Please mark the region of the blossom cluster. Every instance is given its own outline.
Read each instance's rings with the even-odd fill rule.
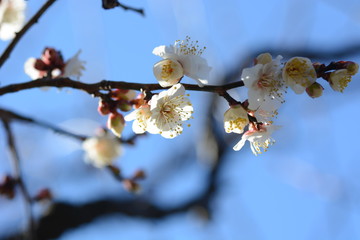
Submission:
[[[217,92],[229,102],[229,107],[224,114],[224,128],[226,133],[242,134],[241,139],[233,148],[237,152],[249,141],[252,152],[257,155],[265,151],[275,142],[271,135],[279,126],[274,125],[274,119],[278,114],[278,109],[285,101],[285,96],[289,89],[298,94],[307,93],[311,98],[316,98],[322,95],[324,88],[317,80],[323,78],[334,90],[342,93],[358,70],[358,64],[350,61],[344,61],[332,62],[328,65],[313,62],[309,59],[304,57],[294,57],[285,62],[280,62],[284,59],[280,55],[274,58],[268,53],[264,53],[254,58],[254,66],[243,69],[240,79],[247,90],[247,98],[242,102],[235,100],[224,90]],[[180,83],[185,76],[196,81],[201,90],[209,81],[209,75],[211,70],[206,59],[202,57],[205,47],[199,47],[198,42],[187,37],[184,41],[177,41],[172,45],[155,47],[152,53],[163,59],[153,65],[153,73],[160,86],[166,89],[157,93],[151,92],[146,87],[137,95],[134,90],[120,89],[111,89],[106,93],[99,93],[100,98],[98,108],[100,115],[108,115],[107,126],[116,137],[121,138],[125,126],[127,121],[132,121],[132,131],[137,134],[149,133],[158,134],[165,138],[171,139],[177,137],[183,132],[184,122],[192,118],[194,108],[188,97],[184,86]],[[25,72],[33,79],[66,77],[71,76],[80,77],[84,68],[84,62],[78,59],[80,51],[73,57],[65,62],[60,52],[53,48],[45,48],[40,59],[30,58],[25,64]],[[83,145],[89,162],[98,167],[111,166],[112,162],[120,153],[118,140],[107,133],[87,139]],[[121,113],[132,111],[126,115]]]
[[[72,76],[78,79],[82,76],[82,71],[85,69],[84,64],[86,63],[78,58],[81,52],[80,49],[73,57],[66,61],[64,61],[61,52],[55,49],[56,48],[46,47],[43,51],[41,57],[37,59],[32,57],[27,60],[24,65],[24,70],[27,75],[33,80],[38,79],[45,77],[50,78],[68,77]]]

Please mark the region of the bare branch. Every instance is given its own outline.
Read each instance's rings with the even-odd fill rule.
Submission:
[[[27,226],[28,231],[24,234],[26,234],[26,239],[36,239],[35,232],[35,225],[34,218],[32,212],[32,199],[28,191],[22,178],[21,171],[19,154],[15,145],[14,135],[13,135],[9,119],[2,118],[3,125],[6,132],[7,137],[8,147],[11,153],[11,156],[14,167],[14,177],[17,181],[17,183],[24,198],[26,213],[28,220],[28,228]]]
[[[13,84],[5,86],[0,89],[0,96],[3,95],[28,89],[43,87],[55,87],[60,88],[67,87],[75,89],[82,90],[98,98],[101,95],[100,90],[120,89],[126,89],[150,91],[163,89],[165,89],[158,84],[152,84],[132,83],[120,81],[112,81],[104,80],[100,82],[91,84],[84,83],[67,78],[48,79],[44,78],[23,83]],[[207,85],[203,87],[199,87],[198,85],[190,84],[183,84],[186,90],[220,93],[222,93],[227,90],[235,88],[244,86],[243,80],[231,83],[220,86],[211,85]]]

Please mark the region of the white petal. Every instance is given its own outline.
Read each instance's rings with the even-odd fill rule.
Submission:
[[[239,142],[233,147],[233,150],[238,151],[243,147],[246,141],[246,138],[245,140],[244,135]]]

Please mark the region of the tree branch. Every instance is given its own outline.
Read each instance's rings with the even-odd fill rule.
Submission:
[[[16,35],[15,37],[3,53],[0,58],[0,69],[2,66],[9,57],[14,48],[19,41],[22,37],[30,28],[32,26],[36,23],[43,14],[56,0],[48,0],[39,10],[27,23]]]
[[[3,123],[4,128],[6,132],[7,137],[8,147],[11,153],[11,156],[14,167],[14,176],[22,194],[24,198],[24,202],[28,221],[28,225],[26,233],[25,232],[26,239],[36,239],[35,230],[35,225],[34,218],[32,212],[32,199],[26,187],[22,177],[20,164],[20,160],[18,152],[15,145],[14,134],[13,136],[12,130],[10,126],[10,120],[5,118],[1,118]]]
[[[49,79],[44,78],[27,82],[15,84],[8,85],[0,88],[0,96],[3,95],[28,89],[43,87],[55,87],[60,88],[67,87],[75,89],[82,90],[91,95],[98,98],[101,94],[100,90],[121,89],[126,89],[150,91],[163,89],[165,89],[158,84],[152,84],[132,83],[120,81],[110,81],[104,80],[100,82],[96,83],[88,84],[73,80],[69,78],[65,78]],[[235,88],[244,86],[243,80],[220,86],[211,85],[207,85],[203,87],[199,87],[198,85],[190,84],[182,84],[187,90],[220,93],[222,93],[227,90]]]

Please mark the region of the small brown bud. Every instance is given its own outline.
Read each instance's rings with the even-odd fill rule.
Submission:
[[[137,170],[134,174],[132,178],[132,180],[142,180],[146,178],[146,175],[144,171],[142,170]]]
[[[49,189],[45,188],[46,189],[41,189],[34,198],[35,201],[39,201],[50,200],[53,198],[51,191]]]
[[[0,195],[4,195],[6,197],[10,199],[14,198],[15,194],[15,187],[17,182],[15,179],[8,175],[5,175],[3,179],[0,184]]]
[[[129,179],[126,179],[122,181],[123,187],[128,191],[132,193],[139,193],[141,189],[140,185],[134,181]]]

